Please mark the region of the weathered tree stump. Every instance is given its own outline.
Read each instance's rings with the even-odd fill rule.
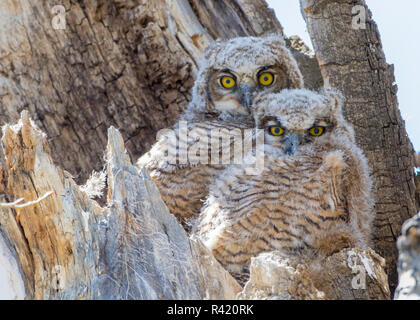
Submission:
[[[22,112],[22,118],[16,126],[5,126],[3,140],[6,163],[8,197],[23,197],[27,199],[37,199],[41,194],[53,190],[54,194],[36,204],[20,209],[0,208],[0,266],[6,262],[5,274],[8,280],[2,290],[10,297],[33,299],[232,299],[240,291],[240,287],[198,240],[190,240],[183,229],[165,206],[155,185],[146,173],[139,174],[131,163],[121,136],[117,130],[111,127],[108,131],[108,142],[106,158],[108,201],[106,207],[101,207],[93,200],[75,183],[70,175],[53,164],[46,135],[38,129],[30,119],[27,112]]]

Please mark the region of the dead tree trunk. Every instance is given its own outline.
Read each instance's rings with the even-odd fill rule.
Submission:
[[[240,290],[240,286],[199,241],[190,240],[183,229],[165,206],[155,185],[146,173],[140,175],[130,161],[121,136],[117,130],[111,127],[108,131],[108,144],[106,152],[107,168],[108,204],[106,208],[102,208],[74,183],[70,175],[53,164],[46,135],[33,125],[26,111],[17,125],[4,127],[3,141],[8,177],[8,196],[33,200],[52,190],[54,194],[36,204],[24,207],[14,206],[10,209],[0,209],[0,274],[7,273],[0,292],[7,298],[46,299],[233,299]],[[9,266],[3,269],[4,262]]]
[[[415,153],[406,132],[404,123],[398,108],[397,87],[395,83],[393,66],[387,64],[384,54],[377,25],[373,20],[364,0],[342,0],[338,1],[328,0],[301,0],[301,4],[321,71],[325,83],[342,91],[347,99],[345,116],[354,126],[358,143],[363,149],[368,158],[376,184],[376,226],[375,242],[377,251],[386,259],[391,289],[395,289],[397,282],[396,262],[397,258],[396,240],[401,233],[402,223],[417,212],[416,195],[416,188],[414,179]],[[357,16],[358,11],[361,15]],[[359,16],[362,20],[358,21]]]

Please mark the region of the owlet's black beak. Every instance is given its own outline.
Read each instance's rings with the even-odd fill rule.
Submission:
[[[253,91],[250,86],[246,85],[244,85],[240,87],[241,93],[240,99],[240,103],[250,112],[252,103],[252,91]]]
[[[288,155],[294,155],[300,143],[300,136],[296,133],[286,137],[282,142],[284,145],[284,152]]]

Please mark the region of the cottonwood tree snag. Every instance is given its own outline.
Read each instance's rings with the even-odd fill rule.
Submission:
[[[190,100],[190,92],[204,46],[215,38],[228,38],[247,35],[260,36],[272,33],[282,33],[281,26],[264,0],[253,1],[249,0],[198,1],[194,0],[128,0],[63,0],[57,1],[7,0],[0,2],[1,19],[0,24],[0,124],[17,122],[21,110],[27,109],[37,125],[48,135],[53,159],[72,174],[77,182],[84,182],[93,169],[101,169],[104,150],[107,142],[107,127],[114,126],[120,130],[131,158],[134,161],[151,147],[159,130],[173,125]],[[65,29],[54,29],[53,25],[60,27],[57,14],[63,5],[65,12]]]
[[[0,24],[0,111],[2,124],[16,121],[21,110],[27,108],[36,122],[48,135],[55,159],[78,178],[85,179],[93,168],[100,169],[106,144],[106,131],[111,124],[120,129],[133,158],[137,158],[151,146],[158,130],[172,125],[189,100],[189,91],[193,83],[195,63],[170,29],[167,6],[165,0],[157,1],[17,1],[9,0],[0,2],[2,17]],[[51,24],[55,16],[51,10],[56,5],[63,5],[66,10],[66,25],[64,30],[55,30]]]
[[[0,276],[6,275],[6,291],[9,296],[31,299],[232,299],[240,291],[240,287],[198,240],[190,240],[183,229],[165,206],[155,185],[146,173],[139,174],[131,163],[120,133],[114,127],[108,130],[108,143],[106,156],[108,203],[103,209],[75,184],[71,176],[53,164],[46,135],[33,124],[27,112],[23,112],[18,125],[9,125],[4,128],[3,142],[8,176],[8,198],[24,197],[27,201],[36,199],[50,189],[56,193],[32,206],[22,208],[20,219],[16,221],[16,210],[0,208]],[[14,258],[18,267],[10,274],[10,267]],[[4,259],[10,262],[6,268]]]
[[[203,26],[213,38],[229,39],[238,36],[263,36],[275,33],[280,34],[284,36],[282,26],[276,18],[273,10],[269,9],[265,0],[221,0],[216,2],[211,0],[191,0],[184,2],[189,2],[198,19]]]
[[[396,262],[397,257],[396,240],[400,232],[402,223],[417,212],[417,206],[415,198],[414,167],[414,151],[405,129],[398,106],[393,66],[387,64],[382,47],[378,29],[364,0],[300,0],[303,11],[324,81],[328,85],[340,89],[348,100],[344,112],[346,117],[354,126],[358,143],[368,157],[376,188],[376,197],[375,242],[378,253],[386,259],[391,289],[395,289],[397,283]],[[357,26],[357,16],[351,12],[356,5],[361,6],[355,9],[365,9],[366,29],[354,28],[352,24]]]

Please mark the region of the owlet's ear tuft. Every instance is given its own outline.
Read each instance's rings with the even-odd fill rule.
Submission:
[[[279,46],[286,47],[286,43],[282,35],[278,34],[270,34],[272,35],[267,35],[265,39],[267,39],[265,40],[271,44],[273,44]]]
[[[224,43],[221,39],[218,39],[210,43],[205,47],[204,52],[204,57],[207,61],[208,60],[213,56],[217,54],[223,46],[223,42]]]
[[[334,88],[330,87],[325,87],[319,92],[327,97],[328,105],[329,105],[331,109],[331,113],[336,116],[339,114],[343,114],[342,113],[343,106],[345,102],[345,98],[343,94],[338,90]]]

